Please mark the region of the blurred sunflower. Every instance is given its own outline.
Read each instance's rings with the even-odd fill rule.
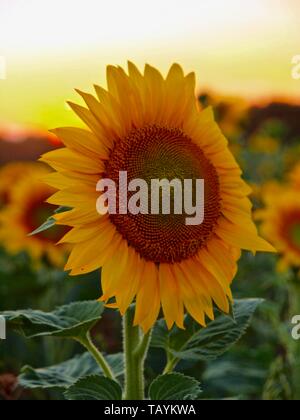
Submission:
[[[20,179],[25,176],[32,171],[33,171],[36,165],[30,162],[13,162],[7,164],[0,168],[0,209],[9,203],[11,199],[11,194],[13,187],[18,181]]]
[[[268,136],[257,135],[250,138],[249,141],[250,150],[254,152],[268,154],[277,154],[280,148],[280,144],[278,139]]]
[[[262,222],[261,229],[262,235],[272,243],[281,254],[281,258],[277,268],[281,271],[285,271],[290,267],[300,268],[300,197],[299,190],[293,188],[286,185],[281,185],[275,182],[272,182],[264,187],[262,196],[266,208],[256,211],[256,218]]]
[[[251,218],[251,203],[247,197],[251,190],[241,178],[241,170],[228,149],[226,140],[215,122],[211,107],[200,112],[195,96],[195,74],[191,73],[185,76],[180,66],[174,63],[165,80],[155,68],[146,65],[143,75],[132,63],[128,63],[128,76],[122,68],[107,66],[108,91],[96,85],[97,99],[92,95],[78,91],[89,109],[69,102],[71,107],[90,129],[62,128],[55,131],[66,147],[43,156],[42,161],[49,163],[58,172],[48,176],[47,183],[60,190],[47,201],[52,204],[69,206],[72,210],[55,216],[58,224],[68,225],[73,229],[60,241],[74,246],[65,270],[71,270],[71,275],[86,273],[102,267],[102,300],[108,303],[114,297],[113,306],[118,308],[123,315],[132,301],[136,298],[135,325],[141,325],[145,332],[154,324],[162,307],[168,328],[176,323],[180,328],[184,328],[184,307],[200,325],[205,325],[205,315],[213,320],[213,301],[224,312],[229,312],[229,302],[232,298],[230,286],[237,269],[237,262],[242,248],[254,251],[274,251],[273,247],[258,236],[256,228]],[[149,185],[151,179],[205,179],[205,221],[199,226],[186,226],[185,215],[169,215],[121,214],[100,216],[96,210],[96,202],[99,195],[96,191],[96,185],[101,177],[114,180],[119,189],[119,171],[127,171],[129,183],[132,179],[145,179]]]
[[[294,168],[289,175],[289,179],[291,183],[295,188],[300,189],[300,163],[298,163]]]
[[[37,164],[18,163],[3,169],[3,173],[7,176],[1,179],[4,186],[4,180],[10,183],[5,186],[10,189],[6,192],[7,204],[0,213],[0,242],[9,253],[16,254],[23,251],[27,252],[37,264],[43,257],[47,257],[50,263],[56,266],[63,266],[65,261],[63,249],[67,247],[57,247],[56,243],[67,230],[65,228],[57,226],[51,231],[46,231],[34,236],[29,236],[30,233],[38,227],[49,217],[53,214],[54,207],[44,201],[56,190],[42,183],[41,178],[51,171],[43,165]]]
[[[215,93],[209,92],[203,92],[199,97],[201,104],[205,106],[212,106],[215,110],[217,116],[217,120],[220,127],[224,134],[231,139],[233,139],[239,136],[243,133],[243,124],[247,117],[249,110],[249,103],[241,97],[219,95]]]

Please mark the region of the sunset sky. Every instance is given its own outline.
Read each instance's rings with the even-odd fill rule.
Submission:
[[[134,61],[142,68],[145,62],[159,67],[164,74],[173,61],[179,62],[187,72],[196,70],[198,89],[209,89],[226,94],[243,95],[251,99],[279,96],[299,98],[300,82],[291,78],[291,62],[293,56],[300,54],[300,0],[185,0],[118,1],[84,0],[0,0],[0,68],[2,62],[6,62],[6,80],[0,80],[0,123],[50,128],[66,124],[73,124],[77,121],[65,105],[65,100],[76,100],[75,87],[91,90],[94,83],[105,84],[105,65],[110,64],[126,65],[127,58]]]

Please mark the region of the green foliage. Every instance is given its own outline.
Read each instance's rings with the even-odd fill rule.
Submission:
[[[229,316],[223,314],[218,316],[215,321],[209,323],[208,328],[201,328],[191,317],[187,316],[186,321],[186,330],[181,330],[176,327],[169,332],[162,320],[158,322],[154,330],[151,346],[154,347],[163,348],[171,358],[179,360],[196,360],[207,361],[215,359],[230,349],[230,347],[240,339],[245,332],[257,307],[263,301],[259,299],[246,299],[244,300],[238,300],[234,303],[233,308],[234,320]]]
[[[30,236],[33,236],[43,232],[50,229],[55,226],[56,222],[54,217],[51,216],[39,227],[30,234]],[[62,213],[70,210],[70,208],[61,206],[56,210],[55,210],[54,214]]]
[[[288,368],[282,357],[278,357],[272,364],[270,370],[269,375],[264,387],[263,396],[263,400],[292,400],[292,391],[291,382],[289,378],[291,377],[291,373]]]
[[[5,319],[9,328],[18,332],[29,338],[33,338],[43,336],[66,338],[79,338],[86,335],[89,330],[100,320],[103,310],[103,305],[99,302],[91,301],[85,302],[77,302],[67,305],[61,307],[52,312],[47,313],[42,311],[32,310],[6,311],[1,314]]]
[[[21,386],[32,389],[39,388],[47,389],[56,388],[65,389],[76,383],[80,379],[88,376],[97,374],[98,375],[103,374],[103,371],[88,351],[67,361],[47,368],[35,369],[29,366],[23,368],[19,377],[19,382]],[[122,353],[107,355],[106,359],[112,370],[117,378],[122,376],[124,372],[124,358]]]
[[[31,389],[55,389],[66,390],[65,395],[66,399],[95,400],[108,400],[121,399],[122,391],[120,385],[113,379],[122,377],[124,370],[124,357],[122,353],[105,356],[101,354],[91,341],[90,330],[101,319],[104,307],[101,303],[93,301],[83,301],[61,306],[52,312],[46,312],[30,310],[7,311],[0,314],[6,318],[9,329],[18,332],[27,338],[50,337],[73,339],[80,342],[89,352],[43,369],[38,369],[28,366],[23,368],[19,377],[19,382],[23,387]],[[195,378],[172,371],[180,360],[193,361],[207,361],[215,359],[228,350],[244,333],[249,324],[255,310],[262,300],[256,299],[237,300],[234,305],[232,317],[221,314],[204,329],[190,318],[186,319],[186,331],[175,328],[170,332],[166,328],[164,320],[159,320],[154,330],[151,346],[164,349],[168,356],[168,364],[163,375],[158,376],[151,384],[149,388],[149,395],[152,400],[190,400],[199,398],[201,391],[199,381]]]
[[[158,400],[162,401],[173,400],[193,400],[198,399],[200,394],[201,394],[201,390],[199,382],[193,378],[184,375],[179,373],[170,373],[172,374],[162,375],[156,378],[151,384],[149,390],[149,395],[151,400]]]
[[[81,379],[72,386],[65,392],[65,396],[67,400],[80,400],[78,401],[87,400],[122,400],[122,389],[118,383],[110,379],[99,376],[89,376],[89,377]]]

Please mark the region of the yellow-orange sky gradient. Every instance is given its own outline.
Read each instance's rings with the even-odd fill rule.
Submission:
[[[187,72],[194,70],[197,74],[198,88],[211,89],[222,93],[243,95],[251,99],[272,96],[285,96],[299,99],[300,83],[291,77],[291,61],[293,56],[300,54],[300,0],[294,0],[174,0],[130,0],[126,1],[76,0],[0,0],[0,56],[5,56],[7,77],[0,81],[0,123],[32,126],[45,129],[67,124],[76,124],[76,119],[64,104],[67,99],[76,100],[75,87],[91,90],[94,83],[105,84],[105,64],[126,64],[127,59],[134,61],[142,68],[145,62],[155,65],[165,72],[171,63],[175,61],[183,65]]]

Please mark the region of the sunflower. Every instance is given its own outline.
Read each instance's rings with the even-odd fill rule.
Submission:
[[[6,205],[0,213],[0,239],[1,243],[8,252],[12,254],[16,254],[23,251],[27,251],[32,258],[34,262],[40,262],[41,258],[46,257],[52,265],[61,267],[65,262],[63,247],[57,247],[56,243],[68,229],[58,226],[52,231],[46,231],[34,236],[29,236],[29,234],[39,227],[47,218],[53,214],[54,206],[44,202],[55,190],[41,181],[41,177],[49,174],[50,169],[43,165],[37,164],[29,164],[17,163],[4,170],[6,174],[6,181],[10,180],[11,184],[8,184],[9,190],[9,198]]]
[[[279,140],[270,136],[265,136],[257,135],[252,137],[251,137],[249,141],[250,150],[253,152],[265,154],[269,154],[273,155],[279,152],[280,146]]]
[[[13,187],[25,174],[29,173],[34,170],[35,164],[28,162],[12,162],[7,164],[0,168],[0,209],[9,203],[11,199],[11,194]]]
[[[262,195],[265,206],[265,208],[256,212],[256,218],[262,222],[261,229],[261,234],[272,243],[281,254],[281,258],[278,267],[279,271],[284,271],[291,267],[300,268],[300,195],[298,190],[287,184],[280,184],[273,182],[266,185],[263,189]]]
[[[300,189],[300,163],[298,163],[294,168],[289,175],[289,179],[291,183],[295,188]]]
[[[228,149],[228,144],[214,120],[211,107],[200,112],[195,96],[195,73],[185,75],[179,64],[172,65],[165,80],[156,68],[146,65],[142,75],[133,63],[128,63],[128,74],[120,67],[107,66],[107,90],[95,85],[96,96],[78,91],[88,108],[72,103],[68,103],[89,129],[61,128],[54,131],[66,147],[43,156],[42,160],[52,166],[57,172],[49,176],[47,182],[59,190],[47,201],[52,204],[67,206],[73,210],[56,215],[56,223],[71,226],[71,230],[60,242],[71,244],[73,248],[65,269],[72,275],[87,273],[102,267],[102,295],[101,300],[118,308],[123,316],[134,299],[136,303],[134,323],[147,331],[155,323],[161,308],[169,330],[174,324],[183,329],[185,309],[198,323],[205,326],[207,316],[213,320],[213,302],[223,311],[228,312],[232,297],[230,286],[236,272],[241,249],[256,251],[274,251],[273,247],[258,236],[256,228],[251,218],[251,204],[247,197],[251,190],[241,178],[241,170]],[[205,221],[199,226],[187,226],[182,215],[125,214],[99,215],[96,210],[96,202],[99,195],[96,191],[96,184],[102,177],[114,180],[119,190],[118,179],[120,171],[127,171],[129,181],[133,179],[143,179],[149,183],[151,179],[205,179]]]

